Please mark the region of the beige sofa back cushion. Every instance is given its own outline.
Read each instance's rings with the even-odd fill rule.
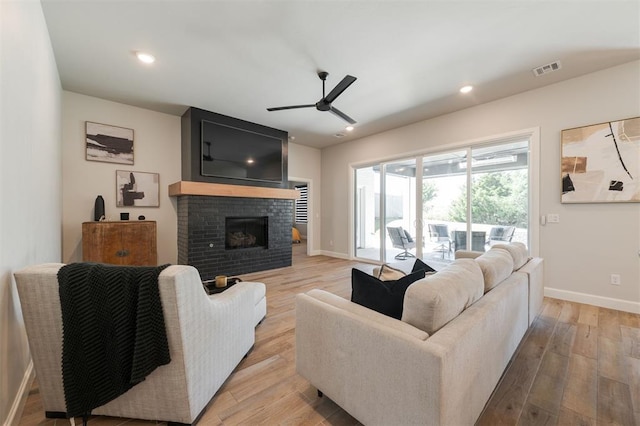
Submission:
[[[422,330],[431,335],[457,316],[469,306],[481,298],[484,293],[483,274],[477,262],[471,259],[457,259],[452,264],[438,272],[414,283],[407,288],[404,299],[402,320]]]
[[[514,243],[502,244],[496,244],[492,246],[492,249],[502,249],[508,251],[512,257],[514,265],[513,266],[513,272],[519,269],[527,263],[529,259],[528,252],[525,244],[518,242],[512,242]]]
[[[355,315],[356,318],[360,318],[369,323],[388,328],[393,329],[398,332],[406,334],[421,340],[425,340],[429,337],[428,333],[411,326],[410,324],[404,323],[388,316],[384,315],[365,307],[323,290],[317,289],[313,289],[306,293],[307,295],[332,306],[338,308],[347,312],[351,315]],[[318,318],[318,322],[323,319]]]
[[[513,263],[513,259],[509,252],[503,249],[493,249],[493,248],[475,259],[482,271],[484,278],[484,291],[485,293],[499,284],[509,276],[514,271]]]

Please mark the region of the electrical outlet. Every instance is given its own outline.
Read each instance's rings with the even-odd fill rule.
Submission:
[[[547,217],[547,222],[550,223],[559,223],[560,221],[559,214],[548,214]]]
[[[610,279],[610,283],[613,285],[621,285],[621,278],[620,274],[611,274]]]

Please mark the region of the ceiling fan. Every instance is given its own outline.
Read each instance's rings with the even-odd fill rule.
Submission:
[[[322,80],[323,88],[323,96],[317,103],[313,104],[298,105],[268,108],[266,109],[269,111],[275,111],[291,109],[307,108],[314,107],[320,111],[329,111],[351,124],[355,124],[357,122],[344,113],[331,105],[334,100],[356,80],[356,77],[349,75],[346,76],[325,96],[325,83],[329,72],[319,71],[317,76]]]

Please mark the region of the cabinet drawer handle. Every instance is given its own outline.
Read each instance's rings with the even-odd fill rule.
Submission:
[[[120,250],[116,252],[116,256],[119,257],[125,257],[129,255],[129,251],[127,250]]]

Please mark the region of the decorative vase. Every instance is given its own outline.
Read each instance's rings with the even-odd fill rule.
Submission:
[[[94,221],[99,221],[104,220],[105,216],[105,209],[104,200],[102,196],[98,195],[95,201],[94,210]]]

